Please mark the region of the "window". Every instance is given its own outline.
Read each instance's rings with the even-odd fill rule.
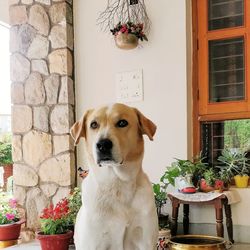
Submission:
[[[245,150],[250,150],[250,133],[246,131],[250,129],[250,0],[193,0],[193,40],[195,45],[193,70],[194,76],[193,93],[194,121],[193,119],[194,149],[194,154],[198,154],[201,150],[207,158],[209,163],[216,164],[216,160],[220,153],[225,147],[232,148],[241,148]]]

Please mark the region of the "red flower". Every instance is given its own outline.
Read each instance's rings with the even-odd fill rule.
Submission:
[[[128,33],[128,31],[127,27],[123,25],[120,31],[123,33]]]
[[[39,217],[42,219],[51,219],[56,220],[60,219],[65,216],[69,213],[69,207],[68,200],[66,199],[64,199],[57,203],[55,207],[54,206],[53,204],[50,204],[50,206],[46,208],[44,208],[42,215]]]

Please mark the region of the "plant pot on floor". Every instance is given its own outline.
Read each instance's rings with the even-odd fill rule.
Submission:
[[[167,246],[169,241],[171,237],[171,230],[167,228],[165,229],[163,229],[159,230],[158,239],[157,246],[157,250],[163,250],[167,249]]]
[[[20,235],[21,227],[21,226],[25,221],[26,220],[21,220],[19,221],[14,223],[8,224],[0,225],[0,248],[1,248],[17,244],[17,241]]]
[[[237,188],[244,188],[248,187],[248,184],[249,176],[245,175],[241,176],[240,175],[236,175],[235,177],[234,175],[235,184]]]
[[[73,236],[73,232],[72,231],[68,231],[68,232],[63,234],[45,235],[43,233],[39,232],[37,234],[37,238],[40,242],[41,248],[43,250],[68,250],[70,242]]]

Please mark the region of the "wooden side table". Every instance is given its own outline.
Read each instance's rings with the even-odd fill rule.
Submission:
[[[223,206],[224,206],[226,218],[226,224],[228,235],[229,240],[233,243],[234,243],[233,236],[233,227],[232,218],[231,207],[228,203],[228,199],[227,198],[224,194],[220,195],[220,196],[208,201],[201,201],[183,200],[178,198],[172,194],[168,194],[168,195],[172,203],[172,216],[171,231],[171,235],[175,236],[177,232],[178,215],[179,209],[180,204],[183,204],[183,224],[184,234],[188,234],[189,230],[189,205],[197,205],[201,206],[208,205],[213,205],[215,209],[216,221],[216,226],[217,236],[222,237],[224,237],[223,218]]]

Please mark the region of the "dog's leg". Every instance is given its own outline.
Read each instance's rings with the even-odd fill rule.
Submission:
[[[153,211],[148,217],[143,219],[143,238],[141,242],[140,243],[140,250],[156,250],[157,245],[158,233],[158,222],[157,217]]]
[[[157,238],[157,234],[153,232],[150,228],[153,225],[150,223],[146,223],[151,225],[145,225],[144,223],[143,227],[138,226],[133,229],[131,228],[127,231],[125,244],[124,245],[124,250],[156,250]]]

